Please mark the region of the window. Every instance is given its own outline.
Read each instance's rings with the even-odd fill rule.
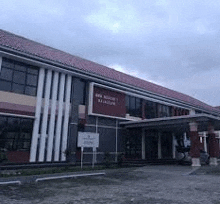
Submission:
[[[37,89],[38,73],[38,69],[35,67],[22,63],[12,60],[3,57],[2,64],[0,75],[0,90],[5,91],[6,91],[29,95],[36,96]]]
[[[169,106],[164,105],[160,104],[158,104],[158,117],[170,117],[171,115],[171,107]]]
[[[172,115],[175,116],[189,115],[189,110],[184,109],[175,107],[172,107]]]
[[[80,80],[80,83],[77,85],[79,85],[79,89],[81,90],[80,98],[79,96],[80,100],[79,98],[80,101],[79,101],[81,105],[85,105],[86,101],[86,82],[84,80]]]
[[[10,117],[0,116],[0,147],[5,149],[8,151],[14,151],[19,150],[26,151],[30,151],[31,140],[33,125],[33,120],[31,119],[20,118],[14,117]]]
[[[150,101],[145,101],[145,118],[147,119],[156,118],[157,116],[157,103]]]
[[[87,82],[84,80],[80,80],[82,79],[75,78],[74,81],[71,95],[72,101],[73,99],[78,102],[77,103],[81,105],[85,105],[86,103],[86,92]]]
[[[132,116],[136,117],[140,117],[141,119],[142,115],[142,99],[134,97],[135,96],[126,96],[126,112]]]

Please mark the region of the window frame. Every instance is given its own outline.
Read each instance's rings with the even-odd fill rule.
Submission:
[[[2,91],[6,91],[21,94],[33,96],[37,96],[37,91],[39,72],[39,68],[31,65],[3,57],[2,60],[1,68],[0,73],[0,84],[4,84],[5,82],[5,86],[0,86],[0,90]],[[6,68],[6,72],[10,70],[11,72],[11,77],[2,77],[2,70],[4,71]],[[34,84],[30,84],[28,81],[28,77],[35,77],[32,79],[36,78]],[[23,81],[19,81],[21,77],[20,77],[16,74],[20,73],[23,77]],[[32,91],[29,90],[33,89],[32,90]]]

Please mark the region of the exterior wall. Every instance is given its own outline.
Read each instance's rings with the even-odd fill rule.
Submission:
[[[77,146],[78,131],[87,132],[99,133],[99,148],[97,148],[96,157],[96,162],[102,162],[106,152],[109,152],[113,160],[117,161],[117,155],[126,151],[126,140],[127,135],[120,126],[120,121],[131,120],[139,120],[160,117],[167,117],[191,114],[196,112],[182,107],[178,107],[148,98],[123,90],[119,90],[112,86],[110,87],[105,84],[97,84],[97,82],[75,77],[73,72],[68,73],[49,69],[48,67],[40,67],[37,86],[37,95],[33,96],[5,91],[0,91],[0,114],[6,113],[24,117],[31,116],[34,120],[30,152],[30,158],[28,154],[29,162],[61,162],[68,161],[75,162],[80,161],[80,150]],[[168,142],[172,147],[172,135],[166,136],[161,135],[162,139],[158,141],[158,135],[148,135],[146,131],[145,144],[145,154],[143,158],[163,158],[172,157],[172,148],[163,148]],[[136,151],[139,159],[143,157],[142,131],[129,132],[129,134],[136,146],[134,151]],[[109,94],[110,98],[105,98],[105,102],[98,98],[95,105],[96,109],[90,110],[95,101],[91,91],[91,84],[95,84],[101,88],[96,89],[96,93],[103,94]],[[84,162],[92,162],[92,149],[85,149]],[[151,155],[151,146],[154,145],[156,149]],[[19,155],[17,151],[12,154]],[[14,162],[18,159],[10,159]],[[125,100],[129,97],[129,102]],[[102,110],[97,108],[102,106]],[[110,105],[114,105],[109,109]]]
[[[4,91],[0,91],[0,114],[2,115],[18,117],[22,117],[34,116],[34,121],[30,153],[30,162],[41,162],[64,161],[66,160],[65,151],[67,147],[67,143],[69,123],[70,102],[71,86],[72,76],[63,73],[59,73],[48,69],[40,68],[37,86],[37,96],[26,95],[26,88],[22,93],[14,93],[9,91],[5,85]],[[14,74],[12,75],[7,75],[6,71],[4,73],[1,77],[0,81],[12,85],[11,91],[13,91],[13,85],[23,86],[22,82],[16,75],[17,71],[25,76],[24,88],[33,82],[28,81],[27,77],[32,75],[32,68],[27,64],[20,63],[20,62],[6,59],[4,62],[4,66],[1,70],[8,70]],[[24,155],[17,151],[13,152],[9,151],[8,154],[9,161],[14,162],[17,160],[20,162],[24,162],[24,160],[18,159],[19,155]],[[28,155],[24,158],[29,158],[29,152]],[[4,133],[5,138],[8,134]],[[35,72],[33,76],[36,76],[36,71]],[[4,138],[10,141],[11,139]],[[37,70],[35,66],[34,70]],[[13,134],[17,134],[14,131]]]
[[[118,119],[104,117],[88,115],[88,111],[89,97],[89,81],[86,81],[86,89],[84,92],[80,79],[74,78],[73,83],[72,109],[71,113],[70,132],[68,140],[68,150],[70,154],[67,160],[74,162],[80,162],[80,149],[77,144],[78,131],[87,132],[99,133],[99,148],[97,148],[96,157],[96,162],[102,162],[104,157],[105,152],[109,152],[112,156],[112,160],[116,160],[117,154],[122,149],[120,148],[121,142],[121,135],[119,134],[120,130],[118,122]],[[85,148],[84,153],[84,157],[83,161],[91,163],[92,159],[92,148]],[[85,118],[82,118],[79,113],[79,107],[85,105]],[[85,104],[83,104],[82,98],[82,93],[85,93]]]
[[[7,113],[19,114],[24,115],[29,115],[34,116],[36,103],[36,97],[18,94],[16,93],[12,93],[8,92],[0,91],[0,112]]]

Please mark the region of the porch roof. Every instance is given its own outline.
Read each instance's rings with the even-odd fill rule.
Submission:
[[[178,116],[159,118],[150,119],[146,119],[139,121],[133,121],[121,122],[120,125],[126,128],[137,128],[156,129],[172,129],[170,130],[176,129],[180,129],[184,128],[185,129],[189,129],[189,123],[192,122],[197,122],[198,124],[199,131],[207,131],[209,121],[210,122],[214,125],[215,130],[220,130],[220,117],[212,116],[214,115],[202,114],[196,114],[194,115],[190,115]]]

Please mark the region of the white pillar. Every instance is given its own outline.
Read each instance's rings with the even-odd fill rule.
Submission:
[[[58,81],[59,73],[55,71],[53,80],[52,95],[52,102],[51,107],[50,120],[48,134],[47,154],[47,162],[52,161],[52,155],[53,145],[54,137],[55,123],[56,109],[57,99]]]
[[[210,157],[209,165],[212,166],[217,166],[218,164],[217,158],[215,157]]]
[[[205,130],[203,133],[204,143],[204,151],[207,152],[207,142],[206,138],[207,138]]]
[[[98,133],[98,122],[99,120],[97,115],[96,120],[96,133]],[[97,163],[97,149],[95,149],[94,162]]]
[[[158,159],[162,159],[162,155],[161,146],[161,132],[158,132]]]
[[[65,99],[65,105],[64,122],[63,126],[62,143],[62,150],[61,148],[62,153],[61,160],[64,161],[66,160],[66,156],[65,153],[67,146],[67,140],[69,124],[69,116],[70,106],[70,102],[71,88],[72,76],[69,75],[67,78],[66,92]]]
[[[38,82],[37,97],[36,106],[35,115],[35,119],[33,129],[31,145],[30,156],[30,162],[36,162],[36,157],[37,147],[38,139],[39,133],[38,135],[40,119],[41,111],[42,98],[43,90],[44,81],[45,71],[43,68],[40,68]]]
[[[38,161],[42,162],[44,161],[45,149],[46,138],[48,119],[49,102],[50,92],[51,85],[52,71],[50,70],[48,70],[46,80],[45,91],[44,102],[44,106],[43,117],[41,129],[40,142],[39,153],[39,157]]]
[[[0,73],[1,71],[2,61],[2,57],[0,55]]]
[[[146,159],[146,155],[145,157],[146,154],[145,149],[145,130],[146,129],[142,128],[142,159],[145,160]]]
[[[98,133],[98,115],[96,118],[96,133]]]
[[[62,124],[63,108],[63,102],[64,90],[65,78],[65,74],[62,74],[61,77],[60,82],[59,93],[58,108],[58,112],[56,128],[55,146],[55,152],[54,161],[59,161],[60,153],[60,144],[61,132]]]
[[[217,139],[218,137],[219,147],[220,150],[220,131],[217,131],[216,134],[218,135]]]
[[[176,134],[172,133],[172,156],[174,160],[176,157],[176,142],[175,135]]]
[[[115,140],[116,144],[114,145],[116,145],[115,150],[115,162],[119,161],[118,160],[118,121],[116,118],[116,136]]]

